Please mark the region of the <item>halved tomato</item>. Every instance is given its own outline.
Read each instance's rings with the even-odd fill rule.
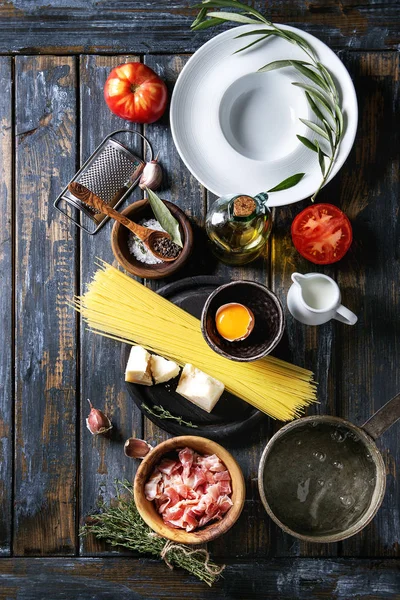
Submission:
[[[340,209],[333,205],[329,204],[316,204],[305,209],[297,215],[293,221],[291,228],[291,233],[293,242],[296,248],[301,255],[308,260],[316,264],[330,264],[339,261],[347,253],[352,241],[352,228],[349,219]]]

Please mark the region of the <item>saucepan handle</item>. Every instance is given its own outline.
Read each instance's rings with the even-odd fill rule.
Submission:
[[[362,427],[373,439],[377,439],[379,437],[397,421],[400,417],[400,393],[399,393],[389,401],[363,424]]]

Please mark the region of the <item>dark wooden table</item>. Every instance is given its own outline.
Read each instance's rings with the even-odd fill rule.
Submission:
[[[170,572],[162,563],[113,551],[94,540],[78,538],[78,525],[102,497],[112,496],[114,477],[133,479],[136,464],[123,456],[123,440],[132,434],[156,443],[167,436],[139,413],[128,396],[123,382],[124,355],[120,345],[87,332],[65,301],[84,289],[95,269],[95,257],[113,261],[109,240],[111,224],[93,238],[81,233],[58,215],[52,204],[59,191],[105,135],[124,124],[107,110],[101,92],[110,68],[126,60],[140,60],[157,71],[172,87],[186,60],[212,33],[191,33],[188,27],[196,12],[189,1],[71,0],[0,0],[0,327],[1,333],[0,374],[0,599],[134,599],[134,592],[147,599],[225,599],[400,598],[399,557],[400,524],[399,425],[378,440],[387,467],[387,493],[377,517],[362,533],[339,544],[319,545],[301,543],[281,532],[267,517],[257,493],[257,467],[262,448],[279,425],[269,420],[249,437],[229,446],[245,472],[247,491],[245,510],[239,522],[226,536],[209,545],[215,559],[228,565],[223,579],[211,589],[181,571]],[[308,412],[336,414],[360,424],[400,389],[400,336],[399,317],[400,263],[398,197],[399,185],[399,54],[399,5],[396,1],[326,0],[253,2],[277,22],[292,24],[316,35],[337,52],[355,81],[360,111],[358,132],[354,147],[341,172],[320,195],[320,200],[336,203],[350,216],[354,230],[354,243],[344,261],[322,270],[339,281],[345,302],[360,318],[355,328],[333,323],[310,329],[287,317],[288,358],[315,371],[319,386],[319,405]],[[291,272],[316,270],[295,252],[288,233],[292,219],[308,202],[277,210],[268,258],[241,269],[230,269],[199,251],[183,274],[214,274],[259,280],[271,286],[284,301]],[[176,153],[166,115],[159,123],[142,128],[159,152],[166,175],[162,195],[180,205],[200,228],[212,198],[191,176]],[[118,428],[118,440],[92,437],[85,427],[89,399],[106,410]]]

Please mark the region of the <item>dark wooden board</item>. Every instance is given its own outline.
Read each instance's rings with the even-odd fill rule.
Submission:
[[[0,139],[0,316],[0,337],[1,341],[0,364],[0,541],[0,556],[10,555],[11,545],[12,498],[12,483],[13,421],[13,390],[14,386],[13,369],[14,356],[13,347],[14,336],[13,327],[13,249],[12,238],[13,222],[12,211],[13,207],[12,172],[13,131],[12,124],[12,59],[8,57],[0,57],[0,78],[2,90],[0,97],[0,122],[1,126]]]
[[[350,559],[296,559],[242,560],[228,561],[224,576],[211,589],[204,583],[180,569],[170,571],[161,561],[141,559],[108,557],[110,558],[62,559],[4,559],[0,561],[0,600],[116,600],[174,600],[338,600],[349,600],[356,597],[365,600],[399,600],[400,573],[396,560]]]
[[[122,456],[123,439],[132,434],[158,442],[169,435],[141,416],[128,397],[121,374],[125,367],[125,352],[119,344],[76,329],[77,319],[64,305],[65,299],[89,281],[96,255],[112,261],[108,232],[90,242],[52,211],[52,201],[79,165],[79,148],[83,160],[106,134],[124,123],[106,111],[101,89],[109,69],[131,56],[83,56],[80,62],[63,57],[0,57],[0,75],[2,80],[0,155],[1,217],[0,244],[1,294],[1,340],[5,339],[0,356],[0,435],[1,441],[0,486],[0,553],[29,554],[30,559],[0,559],[0,599],[48,600],[129,597],[135,592],[146,598],[299,599],[363,597],[367,599],[398,598],[400,588],[398,562],[387,557],[399,555],[399,438],[397,425],[378,440],[387,468],[387,491],[381,510],[363,533],[336,546],[303,544],[282,533],[268,518],[257,495],[257,468],[262,449],[279,424],[267,419],[254,433],[225,444],[239,462],[246,477],[247,498],[241,519],[227,535],[209,545],[216,559],[229,564],[224,579],[211,590],[182,571],[171,572],[156,561],[117,557],[112,549],[88,539],[79,550],[87,556],[105,554],[103,559],[33,559],[32,555],[70,555],[78,551],[78,521],[94,509],[98,497],[111,498],[114,477],[133,477],[136,463]],[[288,317],[287,357],[316,371],[321,404],[308,410],[346,416],[359,424],[399,389],[398,350],[398,283],[399,279],[398,194],[398,53],[371,50],[397,47],[398,37],[398,3],[337,3],[329,0],[307,5],[297,0],[293,3],[253,3],[279,20],[304,27],[338,50],[354,81],[360,104],[360,126],[354,149],[339,175],[323,191],[319,199],[344,207],[353,223],[355,243],[348,257],[334,268],[323,268],[341,284],[344,301],[361,319],[355,328],[333,323],[317,328],[303,328]],[[70,45],[79,38],[91,54],[101,39],[101,54],[141,48],[147,55],[141,59],[165,77],[170,90],[188,56],[165,54],[170,51],[195,49],[213,33],[193,34],[186,28],[195,11],[184,3],[150,0],[134,7],[133,1],[89,3],[78,0],[60,0],[44,6],[24,0],[0,3],[0,51],[33,53],[35,44],[44,43],[39,52],[80,52],[82,48]],[[291,272],[315,270],[293,251],[287,229],[305,203],[276,211],[270,252],[275,268],[266,260],[235,270],[218,263],[207,249],[202,231],[196,226],[198,249],[186,270],[172,279],[201,274],[253,279],[271,285],[284,300]],[[184,168],[174,147],[166,114],[160,122],[143,128],[160,153],[165,172],[163,196],[181,205],[195,225],[203,225],[206,207],[212,200]],[[84,426],[87,395],[110,413],[116,426],[112,438],[93,439]],[[15,360],[13,353],[13,296],[16,300]],[[15,102],[9,101],[14,79],[17,85]],[[11,157],[14,126],[16,130],[16,153]],[[15,361],[15,381],[7,380]],[[17,285],[10,289],[14,264]],[[14,460],[3,461],[15,447]],[[166,8],[176,12],[172,21]],[[319,560],[299,557],[318,556]]]
[[[169,383],[152,386],[144,386],[127,383],[128,389],[136,404],[151,421],[163,429],[174,435],[200,435],[220,442],[232,437],[243,436],[246,432],[255,428],[265,418],[262,413],[231,394],[224,392],[213,411],[209,414],[197,407],[175,392],[179,377]],[[158,290],[159,294],[199,319],[208,296],[222,284],[226,283],[226,279],[206,276],[200,276],[184,279],[167,285]],[[196,428],[185,425],[181,425],[176,421],[158,418],[143,408],[143,404],[154,410],[154,406],[160,405],[171,413],[193,423]],[[126,360],[128,360],[130,346],[126,347]]]
[[[80,490],[79,517],[81,521],[96,508],[99,498],[107,500],[114,495],[114,482],[115,478],[132,480],[136,470],[136,462],[125,457],[123,450],[124,441],[131,436],[142,438],[142,415],[129,399],[122,376],[125,368],[125,355],[123,346],[117,342],[94,334],[81,325],[79,370],[80,374]],[[134,55],[112,57],[102,56],[81,56],[79,65],[80,77],[80,132],[81,164],[86,160],[105,136],[115,130],[140,128],[117,117],[110,112],[104,100],[103,91],[104,83],[111,69],[121,63],[139,60]],[[111,232],[113,223],[109,221],[94,237],[82,232],[80,239],[80,287],[83,293],[97,267],[95,263],[97,257],[116,265],[111,248]],[[88,412],[88,397],[96,407],[108,414],[114,427],[109,437],[91,435],[84,425]],[[90,538],[80,539],[80,553],[104,553],[104,545]],[[127,139],[139,156],[142,156],[141,141],[138,137]],[[141,192],[137,187],[123,206],[141,197]]]
[[[357,53],[343,52],[340,56],[352,76],[359,100],[359,127],[353,150],[339,174],[320,194],[319,202],[333,202],[346,212],[353,224],[354,242],[347,256],[337,264],[322,267],[309,263],[297,253],[287,232],[294,217],[307,205],[307,201],[277,211],[273,239],[274,288],[284,299],[291,284],[290,276],[295,270],[304,273],[315,271],[323,272],[337,280],[341,288],[343,303],[360,317],[354,328],[334,322],[318,327],[307,327],[297,322],[287,313],[288,346],[293,361],[313,369],[319,382],[318,397],[320,404],[310,408],[310,412],[333,414],[346,418],[359,425],[400,389],[398,368],[387,363],[391,356],[398,357],[394,347],[398,341],[398,288],[390,286],[386,293],[387,281],[399,281],[398,267],[399,243],[397,225],[396,208],[398,201],[398,179],[389,173],[395,173],[399,146],[397,137],[399,76],[398,55],[391,53]],[[332,556],[336,552],[352,556],[369,556],[378,551],[380,555],[399,556],[400,523],[398,509],[400,498],[399,484],[394,466],[399,459],[398,425],[377,442],[383,450],[387,466],[387,491],[383,505],[372,523],[360,534],[338,545],[320,545],[301,543],[277,529],[273,535],[277,542],[277,554],[325,555]]]
[[[26,0],[3,0],[0,4],[0,52],[33,53],[43,52],[56,54],[69,52],[80,53],[140,53],[159,52],[168,53],[193,52],[214,34],[209,30],[194,33],[190,32],[190,25],[198,11],[193,7],[197,2],[184,0],[121,0],[116,7],[115,0],[103,0],[99,3],[85,0],[53,0],[49,2]],[[251,3],[273,21],[296,26],[316,35],[333,48],[395,49],[399,41],[400,6],[393,0],[376,1],[358,0],[321,0],[314,2],[276,0],[269,2],[258,0]]]
[[[203,251],[204,245],[204,236],[200,226],[204,223],[205,211],[205,198],[204,189],[184,166],[174,145],[171,132],[169,118],[169,106],[162,117],[157,123],[144,126],[144,132],[153,145],[155,152],[159,154],[159,160],[163,170],[163,176],[162,187],[158,192],[160,196],[178,205],[188,216],[192,225],[194,236],[194,250],[188,262],[181,271],[168,278],[168,281],[175,281],[188,276],[207,272],[205,264],[207,256]],[[155,71],[167,84],[169,98],[171,98],[172,92],[176,79],[189,58],[188,56],[174,55],[152,55],[143,57],[143,62]],[[157,444],[170,436],[145,417],[144,422],[144,438],[153,444]],[[155,291],[164,285],[165,281],[149,281],[145,283]]]
[[[258,466],[262,451],[277,426],[276,422],[272,419],[266,419],[255,431],[235,441],[225,444],[239,463],[244,474],[246,485],[246,499],[244,509],[241,517],[234,527],[222,538],[216,540],[209,545],[215,555],[220,556],[233,555],[243,557],[258,557],[269,555],[273,552],[273,540],[270,534],[271,521],[261,503],[259,495],[257,482]],[[237,267],[226,265],[219,261],[211,254],[208,261],[208,268],[214,275],[233,280],[245,279],[254,280],[269,286],[270,280],[270,264],[269,260],[270,244],[268,244],[263,256],[248,265]],[[207,193],[207,208],[209,208],[216,198],[213,194]]]
[[[76,476],[76,448],[75,439],[76,417],[76,315],[65,306],[67,300],[75,290],[76,228],[60,219],[52,204],[62,185],[76,165],[76,80],[75,59],[71,57],[17,57],[15,65],[16,161],[16,261],[15,290],[16,298],[15,441],[14,554],[21,555],[74,554],[76,541],[75,510]]]

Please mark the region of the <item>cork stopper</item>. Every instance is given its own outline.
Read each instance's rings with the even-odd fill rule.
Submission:
[[[234,207],[233,212],[234,216],[239,217],[247,217],[254,213],[256,209],[256,204],[253,198],[244,195],[237,197],[234,201]]]

